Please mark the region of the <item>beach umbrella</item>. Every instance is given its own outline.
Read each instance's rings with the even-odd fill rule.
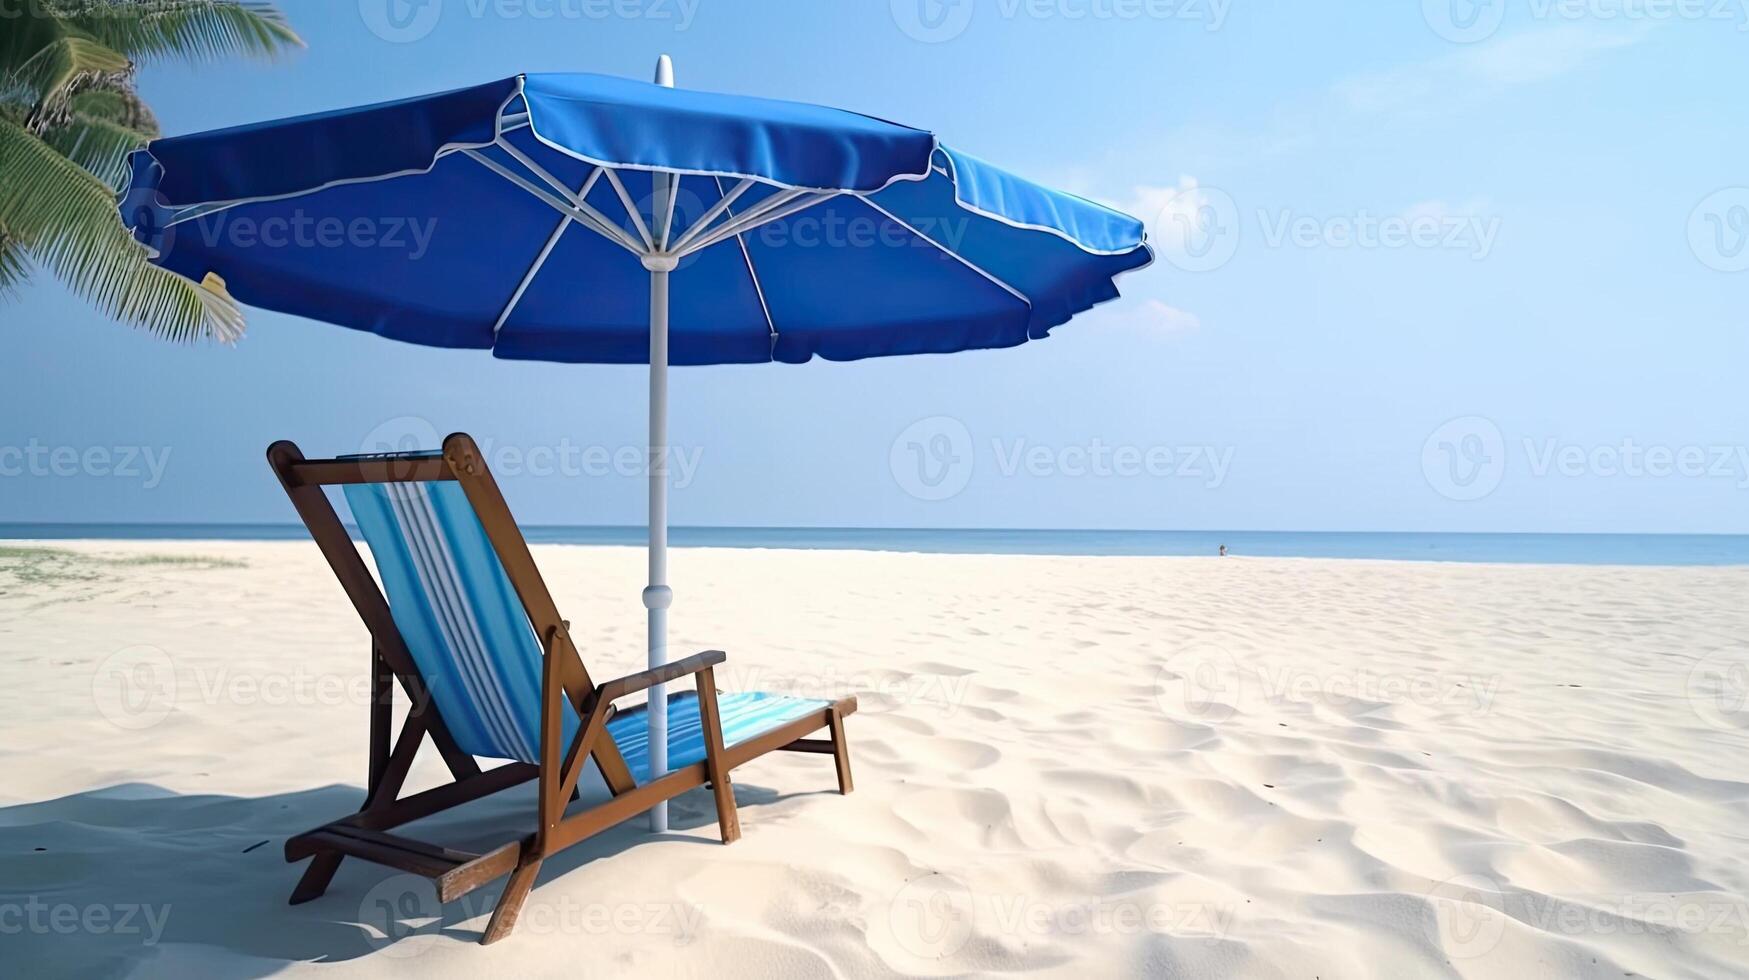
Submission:
[[[1119,295],[1113,280],[1152,261],[1140,221],[1106,207],[1031,183],[942,143],[930,132],[847,111],[791,102],[677,89],[664,55],[654,84],[590,74],[530,74],[433,95],[155,141],[132,156],[121,216],[159,265],[252,305],[424,345],[487,350],[499,358],[649,365],[648,584],[643,592],[651,667],[665,661],[667,626],[667,398],[669,365],[800,362],[1011,347],[1041,337],[1076,314]],[[666,700],[657,687],[649,706],[651,776],[666,770]]]

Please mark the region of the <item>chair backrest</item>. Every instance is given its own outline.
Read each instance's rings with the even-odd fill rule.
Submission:
[[[461,747],[471,755],[538,762],[543,653],[526,611],[466,494],[456,482],[351,483],[343,488],[355,522],[370,549],[395,622],[439,710]]]
[[[445,439],[441,451],[309,460],[287,440],[270,446],[266,456],[300,516],[371,635],[380,661],[416,699],[434,708],[427,725],[453,771],[470,755],[543,764],[543,750],[556,751],[570,742],[579,725],[579,709],[596,690],[513,517],[472,438],[458,432]],[[378,568],[380,588],[325,491],[341,487]],[[631,782],[622,757],[609,739],[591,754],[623,784]],[[542,746],[543,706],[554,708],[561,741]]]

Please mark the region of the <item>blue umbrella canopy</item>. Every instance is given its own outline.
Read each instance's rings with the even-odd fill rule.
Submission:
[[[571,362],[648,363],[651,350],[647,253],[673,253],[669,360],[685,365],[858,358],[1013,346],[1040,337],[1081,311],[1117,296],[1114,278],[1151,261],[1140,221],[1075,196],[1041,187],[942,144],[933,134],[856,113],[804,104],[686,90],[586,73],[523,76],[429,96],[156,141],[133,156],[122,216],[163,266],[197,281],[215,273],[243,303],[431,346],[490,349],[497,357]]]
[[[132,156],[121,216],[161,266],[199,282],[216,276],[241,302],[428,346],[489,349],[498,358],[650,365],[649,585],[644,591],[651,667],[665,662],[667,647],[667,367],[933,353],[1017,346],[1118,295],[1114,279],[1153,260],[1139,220],[1080,198],[1039,186],[941,144],[931,133],[851,112],[803,104],[675,89],[666,57],[653,85],[587,74],[528,75],[424,97],[156,141]],[[659,684],[649,691],[651,773],[666,770],[666,699]],[[651,826],[666,829],[666,811],[658,804]]]

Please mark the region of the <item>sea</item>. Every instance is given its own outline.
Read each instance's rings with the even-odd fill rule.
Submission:
[[[1541,564],[1718,566],[1749,565],[1749,535],[1232,531],[702,527],[675,527],[670,530],[671,547],[692,547],[883,551],[888,552],[1085,556],[1215,556],[1224,544],[1230,556]],[[0,524],[0,540],[294,540],[308,538],[304,527],[294,524]],[[642,526],[530,526],[523,531],[533,543],[639,546],[646,540]]]

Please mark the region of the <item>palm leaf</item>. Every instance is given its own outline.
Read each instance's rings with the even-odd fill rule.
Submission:
[[[29,270],[26,258],[20,243],[8,236],[3,228],[0,228],[0,299],[10,299],[16,297],[19,286],[27,279]]]
[[[234,301],[226,294],[189,281],[149,263],[145,252],[120,223],[110,189],[88,172],[16,123],[0,118],[0,172],[8,176],[0,185],[0,223],[33,259],[106,313],[144,326],[173,339],[186,340],[205,336],[230,341],[240,334],[242,317]]]
[[[110,88],[101,88],[82,91],[72,98],[72,108],[77,114],[119,125],[138,132],[150,139],[160,135],[157,119],[148,106],[126,85]]]
[[[139,61],[170,56],[193,62],[232,56],[270,57],[289,49],[305,46],[275,4],[245,0],[109,0],[97,4],[87,0],[40,0],[61,14],[68,24],[113,49]]]
[[[127,176],[126,162],[128,154],[150,141],[150,135],[117,123],[90,116],[76,109],[67,123],[44,134],[42,138],[54,149],[95,176],[114,192],[119,191]]]
[[[32,101],[32,127],[39,131],[64,119],[69,110],[70,99],[81,88],[98,81],[119,82],[131,74],[132,64],[125,56],[89,38],[67,35],[44,46],[10,73],[10,87]]]
[[[4,30],[0,30],[0,81],[10,82],[26,63],[44,49],[67,35],[67,26],[44,10],[39,0],[0,0],[0,24],[4,24]]]

